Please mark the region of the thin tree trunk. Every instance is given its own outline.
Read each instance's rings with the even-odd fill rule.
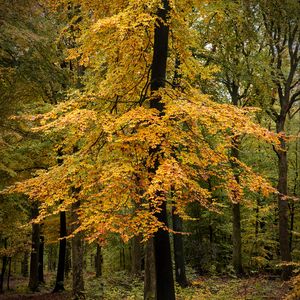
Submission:
[[[260,205],[259,200],[258,198],[256,202],[256,206],[255,213],[256,213],[255,218],[255,238],[257,242],[259,231],[259,223],[260,225],[259,216],[259,209]]]
[[[96,276],[98,278],[102,276],[102,268],[103,258],[101,250],[101,246],[98,244],[97,244],[95,260],[95,264]]]
[[[144,291],[144,300],[157,300],[156,291],[156,266],[155,262],[154,243],[152,238],[146,242],[145,251],[145,270]]]
[[[233,225],[233,232],[232,236],[233,246],[233,265],[236,275],[240,276],[241,275],[243,274],[242,261],[241,248],[242,244],[241,239],[241,234],[240,213],[240,207],[239,203],[235,203],[232,205]]]
[[[132,240],[132,246],[131,251],[132,255],[131,270],[133,275],[139,276],[141,275],[142,259],[141,236],[135,236]]]
[[[233,265],[235,272],[237,276],[241,276],[243,274],[242,259],[242,248],[241,229],[240,204],[238,203],[233,203],[232,206],[232,215],[233,219],[232,226],[232,236],[233,250],[232,257]],[[238,160],[239,157],[238,152],[237,143],[235,143],[231,150],[231,156]],[[235,176],[237,182],[239,183],[239,178],[237,174]],[[235,166],[233,163],[233,168],[235,168]]]
[[[21,272],[23,277],[28,277],[28,263],[29,255],[27,251],[24,254],[23,261],[22,259],[21,266]]]
[[[59,256],[57,270],[56,281],[53,293],[60,292],[64,290],[64,283],[65,267],[66,247],[66,238],[67,234],[66,221],[66,212],[61,210],[60,215],[60,231],[59,252]]]
[[[49,250],[47,251],[48,257],[48,261],[47,259],[48,264],[47,262],[48,268],[47,267],[48,271],[48,272],[52,272],[53,270],[52,265],[53,267],[52,263],[53,264],[52,260],[53,258],[52,259],[53,253],[53,247],[52,245],[48,245],[47,249]]]
[[[44,278],[44,236],[41,235],[40,238],[39,255],[39,263],[38,272],[39,282],[41,283],[45,283]]]
[[[293,191],[293,196],[296,197],[297,197],[297,190],[299,175],[298,153],[299,149],[298,144],[299,142],[297,139],[296,143],[295,156],[295,170],[296,168],[295,175]],[[291,204],[290,211],[290,237],[289,244],[290,250],[292,253],[293,239],[294,224],[295,214],[295,203],[294,200]],[[298,133],[299,136],[300,132],[300,130]],[[300,128],[300,123],[299,126]]]
[[[188,286],[188,282],[186,277],[185,262],[184,249],[183,242],[183,238],[182,234],[174,234],[173,238],[174,244],[174,249],[175,271],[175,275],[176,281],[180,286],[184,287]],[[182,220],[178,215],[174,213],[174,207],[172,210],[173,230],[176,232],[181,232],[183,231]]]
[[[10,256],[8,259],[8,268],[7,283],[7,290],[10,290],[10,285],[11,269],[11,265],[12,259]]]
[[[289,246],[290,250],[292,251],[293,235],[294,225],[295,209],[295,203],[291,203],[290,214],[290,229]]]
[[[4,293],[4,287],[3,289],[4,283],[4,279],[7,263],[7,257],[5,254],[2,258],[2,266],[0,278],[0,294]],[[5,238],[4,241],[4,247],[6,250],[7,246],[7,238]]]
[[[84,263],[83,260],[84,253],[83,248],[83,242],[81,234],[77,233],[72,239],[72,265],[73,287],[73,299],[77,300],[81,299],[85,299],[84,291],[83,268]],[[72,231],[74,232],[78,227],[78,221],[77,210],[80,206],[80,202],[78,201],[72,205]]]
[[[39,282],[38,270],[39,260],[39,256],[40,236],[40,225],[33,222],[32,227],[32,248],[30,262],[30,269],[29,284],[28,286],[30,290],[34,292],[38,290]],[[36,204],[34,204],[32,210],[32,218],[36,218],[38,215],[38,208]]]
[[[234,199],[236,202],[232,204],[232,242],[233,246],[232,261],[234,270],[237,276],[241,276],[243,274],[242,259],[242,250],[241,227],[240,204],[238,203],[239,199]],[[231,96],[232,104],[238,107],[239,103],[239,88],[237,84],[233,81],[231,85]],[[233,138],[232,140],[231,155],[234,159],[239,159],[239,141]],[[239,185],[239,176],[237,173],[237,166],[233,161],[232,166],[235,178]]]
[[[279,194],[278,195],[279,221],[279,242],[281,259],[283,263],[289,263],[292,259],[289,245],[288,218],[288,202],[286,198],[288,191],[288,165],[286,148],[286,142],[281,137],[281,149],[277,150],[278,162],[278,184],[277,186]],[[291,266],[283,266],[282,273],[282,280],[288,280],[292,274],[292,270]],[[281,117],[277,123],[276,128],[278,133],[284,132],[284,122],[285,118]]]
[[[71,243],[69,242],[67,242],[66,247],[66,251],[65,268],[65,277],[68,278],[70,272],[72,267],[71,264]]]

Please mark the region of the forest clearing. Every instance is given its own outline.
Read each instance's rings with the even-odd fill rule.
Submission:
[[[142,299],[146,300],[221,299],[300,299],[300,0],[294,0],[60,0],[0,0],[0,299]]]

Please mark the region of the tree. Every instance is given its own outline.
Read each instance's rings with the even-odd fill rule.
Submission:
[[[292,259],[289,243],[288,206],[288,176],[287,143],[285,138],[286,134],[285,128],[287,117],[296,103],[300,100],[299,77],[300,47],[300,36],[299,19],[300,5],[298,1],[273,1],[267,3],[263,2],[259,2],[263,20],[264,28],[264,37],[267,41],[267,45],[269,49],[271,67],[270,74],[273,85],[270,107],[268,111],[276,125],[276,132],[281,135],[280,141],[281,146],[276,152],[278,159],[278,182],[277,186],[278,190],[279,240],[281,260],[289,263]],[[290,266],[283,267],[282,278],[289,279],[292,271]],[[280,109],[275,108],[276,104]]]
[[[40,224],[34,223],[32,225],[32,246],[30,260],[30,267],[29,282],[28,286],[31,291],[35,292],[38,290],[39,284],[39,261],[40,239]],[[35,203],[32,208],[32,219],[38,218],[37,217],[39,212],[38,211],[38,205],[39,204]]]
[[[74,89],[66,101],[55,106],[52,111],[37,118],[41,126],[37,129],[49,136],[59,133],[64,151],[63,163],[41,172],[35,177],[18,184],[9,190],[24,193],[41,201],[41,219],[51,214],[72,209],[78,219],[74,234],[84,230],[90,241],[107,237],[111,232],[119,234],[126,241],[139,233],[146,239],[153,237],[156,263],[156,290],[158,299],[174,299],[174,294],[167,217],[169,207],[174,206],[174,214],[186,219],[188,203],[195,202],[210,209],[218,209],[220,199],[215,198],[205,183],[211,178],[219,182],[214,191],[222,191],[232,200],[242,196],[245,188],[265,194],[273,190],[264,179],[253,172],[249,167],[237,160],[235,162],[240,168],[240,181],[236,180],[227,154],[231,146],[231,137],[248,134],[276,144],[276,137],[250,120],[248,111],[226,104],[215,103],[197,90],[199,74],[212,73],[208,68],[203,68],[193,55],[188,45],[196,42],[194,29],[190,24],[199,18],[196,1],[193,8],[185,0],[169,6],[168,1],[143,3],[139,1],[111,3],[106,4],[106,10],[102,10],[102,2],[94,6],[88,1],[81,1],[82,14],[88,16],[80,25],[81,33],[76,47],[68,50],[70,60],[78,59],[78,63],[84,64],[86,70],[84,78],[85,87]],[[181,82],[178,90],[168,83],[174,72],[175,61],[179,54]],[[80,208],[74,206],[80,198]],[[76,146],[79,151],[72,151]],[[169,28],[173,34],[169,36]]]
[[[170,11],[169,0],[162,0],[162,8],[158,8],[157,16],[158,18],[154,33],[153,58],[151,66],[151,70],[150,89],[153,96],[150,100],[150,108],[158,110],[160,116],[164,116],[164,103],[163,103],[160,95],[155,95],[155,92],[159,91],[160,88],[164,88],[166,79],[168,50],[169,28],[167,24]],[[175,299],[175,293],[173,276],[171,252],[169,236],[168,232],[161,228],[154,234],[154,246],[156,270],[156,296],[158,300],[162,299],[166,299],[170,300]],[[159,155],[164,155],[164,153],[160,154],[161,148],[159,144],[153,149],[150,148],[149,152],[150,156],[155,157],[153,164],[149,169],[149,172],[155,174],[160,166]],[[168,227],[168,216],[166,202],[162,202],[158,208],[158,211],[154,214],[158,221],[162,223],[163,227]],[[162,197],[164,191],[158,191],[155,196],[158,198]],[[152,209],[150,205],[150,210]]]
[[[60,292],[64,290],[64,286],[65,266],[66,251],[67,239],[66,241],[67,234],[66,213],[67,212],[64,211],[60,212],[60,235],[59,248],[59,252],[57,268],[57,272],[55,286],[53,290],[53,293]]]
[[[185,263],[184,246],[182,233],[183,231],[183,224],[182,220],[179,216],[174,213],[174,208],[172,211],[173,230],[178,233],[173,235],[174,251],[175,273],[175,277],[176,281],[180,286],[185,287],[189,284],[188,283],[186,275]]]
[[[82,237],[80,233],[75,233],[75,235],[72,239],[72,271],[73,281],[72,279],[73,286],[72,290],[74,299],[83,299],[85,298],[84,291],[83,268],[83,259],[84,255],[83,250],[83,242]],[[80,202],[79,201],[73,204],[72,218],[72,222],[73,232],[79,227],[78,221],[77,210],[80,206]]]
[[[39,134],[35,134],[30,131],[31,122],[18,119],[16,115],[29,110],[33,111],[42,112],[47,110],[49,102],[56,102],[59,97],[58,92],[65,77],[56,63],[57,57],[52,42],[54,38],[53,34],[55,25],[49,18],[47,10],[41,5],[37,5],[35,1],[21,1],[13,2],[4,0],[0,5],[1,38],[0,61],[0,82],[1,94],[0,98],[1,112],[1,118],[0,127],[1,135],[0,150],[2,158],[0,166],[1,178],[1,188],[11,184],[21,178],[30,177],[32,171],[51,164],[51,151],[49,151],[49,141],[43,140]],[[24,235],[18,242],[25,247],[18,249],[21,253],[29,250],[28,242],[23,239],[28,237],[20,227],[20,222],[29,223],[28,216],[31,215],[30,210],[35,211],[33,215],[37,216],[35,204],[29,205],[28,199],[22,198],[10,205],[16,220],[10,224],[15,233],[7,237],[9,249],[16,241],[16,233]],[[32,246],[29,288],[35,291],[38,286],[38,264],[37,260],[39,243],[39,224],[32,223]],[[5,212],[5,202],[13,202],[8,198],[0,203],[1,211]],[[10,249],[11,255],[15,252]]]

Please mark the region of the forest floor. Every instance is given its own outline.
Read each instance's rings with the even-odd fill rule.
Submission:
[[[271,279],[266,276],[259,276],[241,279],[226,277],[204,277],[196,277],[188,288],[184,288],[176,287],[177,300],[267,300],[278,300],[285,299],[290,289],[291,284],[288,282],[283,282],[275,277]],[[143,300],[143,284],[140,279],[132,278],[123,272],[120,272],[115,275],[100,280],[94,278],[93,274],[87,274],[86,278],[86,292],[88,300],[95,300],[99,299],[110,300]],[[70,277],[67,281],[65,286],[67,291],[59,294],[51,294],[51,287],[53,284],[53,275],[47,284],[43,285],[37,293],[33,294],[28,292],[26,286],[28,281],[21,278],[11,278],[11,289],[0,296],[0,300],[19,300],[23,299],[44,300],[64,300],[71,299],[71,288]]]

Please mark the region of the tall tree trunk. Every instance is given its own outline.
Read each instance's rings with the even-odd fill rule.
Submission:
[[[30,261],[30,269],[29,284],[28,286],[30,290],[34,292],[38,290],[39,282],[38,272],[39,258],[40,235],[40,225],[33,222],[32,227],[32,247]],[[33,204],[32,211],[32,218],[36,218],[38,215],[38,208],[37,204]]]
[[[173,240],[174,242],[174,249],[175,271],[175,275],[176,281],[180,286],[185,287],[189,284],[188,283],[186,276],[185,263],[184,248],[183,243],[183,238],[182,234],[174,234]],[[181,232],[183,231],[182,220],[178,215],[174,213],[174,207],[172,210],[173,230],[176,232]]]
[[[155,234],[154,239],[155,262],[156,268],[156,280],[157,300],[175,300],[175,290],[174,285],[172,264],[170,243],[169,236],[168,232],[160,228]],[[162,222],[166,226],[168,227],[166,201],[161,206],[161,212],[157,216],[158,221]]]
[[[67,234],[66,219],[66,212],[61,210],[60,215],[60,231],[59,252],[59,256],[57,270],[56,281],[53,293],[60,292],[64,290],[64,283],[65,267],[66,247],[66,242],[67,244],[66,238]]]
[[[65,268],[65,277],[68,278],[70,272],[72,267],[71,264],[71,243],[69,242],[67,242],[66,247],[66,251]]]
[[[298,163],[298,157],[299,145],[298,147],[299,140],[296,141],[295,158],[295,175],[293,191],[293,195],[296,199],[297,195],[297,189],[299,177],[299,169],[300,167]],[[293,201],[290,206],[290,234],[289,245],[291,253],[293,249],[293,247],[292,249],[293,243],[293,233],[294,229],[295,209],[295,202]],[[300,130],[299,128],[298,135],[300,135]],[[300,125],[299,123],[299,127],[300,129]]]
[[[10,290],[10,283],[11,271],[11,267],[12,259],[10,256],[8,259],[8,268],[7,283],[7,290]]]
[[[103,258],[101,248],[101,247],[97,242],[96,254],[95,259],[95,263],[96,277],[98,278],[102,276],[102,268]]]
[[[119,249],[120,265],[120,270],[124,270],[126,269],[125,254],[125,245],[122,241],[121,243],[121,248]]]
[[[233,246],[232,261],[234,270],[237,276],[241,276],[243,274],[242,259],[242,250],[241,227],[240,204],[238,203],[239,199],[234,199],[236,202],[232,204],[232,242]],[[231,96],[232,104],[238,107],[239,103],[239,86],[233,81],[231,84],[231,89],[229,89]],[[233,138],[232,140],[231,155],[234,159],[239,159],[239,144],[240,144],[238,140]],[[238,167],[233,160],[232,167],[235,175],[235,179],[239,185],[239,176],[236,169]]]
[[[24,254],[23,259],[21,263],[21,272],[23,277],[27,277],[28,275],[28,263],[29,255],[27,251]]]
[[[288,167],[287,154],[286,149],[287,149],[285,140],[281,138],[280,140],[281,144],[281,149],[277,150],[278,162],[278,183],[277,188],[279,193],[278,196],[279,220],[279,241],[280,253],[282,262],[291,262],[292,259],[289,245],[288,218],[288,200],[285,198],[288,194]],[[292,274],[292,270],[291,266],[283,266],[282,273],[282,279],[286,280],[290,278]],[[276,125],[277,133],[284,132],[285,117],[280,117]]]
[[[162,7],[158,9],[157,15],[159,19],[155,25],[153,54],[151,80],[151,92],[154,92],[165,86],[167,58],[168,54],[168,46],[169,28],[167,24],[168,14],[170,9],[168,0],[162,0]],[[154,236],[154,246],[156,269],[156,295],[158,300],[175,300],[175,293],[173,275],[169,234],[166,230],[159,229]],[[168,227],[166,202],[163,202],[160,207],[161,211],[156,214],[157,219],[167,227]],[[153,97],[150,102],[150,108],[156,109],[160,112],[160,116],[164,114],[164,105],[161,101],[160,97]],[[149,170],[151,173],[155,173],[159,165],[159,161],[155,160],[154,168]],[[156,149],[151,149],[149,153],[153,155],[159,151],[159,147]]]
[[[83,248],[83,242],[81,234],[77,233],[72,239],[72,265],[73,287],[72,291],[73,293],[73,299],[77,300],[85,298],[84,291],[83,269],[84,265],[83,260],[84,253]],[[80,206],[80,202],[78,201],[72,205],[72,231],[74,232],[78,227],[78,221],[77,210]]]
[[[135,236],[132,240],[132,246],[131,251],[132,255],[131,270],[132,274],[137,275],[135,276],[140,276],[141,274],[142,263],[142,259],[141,236]]]
[[[45,282],[44,279],[44,236],[41,235],[40,238],[39,255],[39,261],[38,274],[40,284]]]
[[[57,246],[52,244],[48,246],[48,271],[55,271],[56,269],[56,264],[57,250]]]
[[[235,272],[237,276],[241,276],[243,274],[242,259],[242,247],[241,230],[240,203],[233,203],[232,206],[232,216],[233,220],[232,225],[232,236],[233,250],[232,257],[233,265]],[[233,142],[234,144],[231,150],[231,156],[236,159],[240,158],[239,157],[238,148],[238,143]],[[235,178],[238,183],[239,183],[239,176],[235,173]],[[233,168],[235,169],[235,165],[233,162]]]
[[[0,279],[0,293],[1,295],[4,291],[4,287],[3,289],[4,283],[4,279],[7,263],[8,260],[6,255],[5,254],[2,258],[2,265]],[[4,247],[6,250],[7,246],[7,238],[5,238],[4,241]]]
[[[156,292],[156,268],[155,259],[154,246],[153,237],[146,242],[145,251],[145,270],[144,291],[144,300],[155,300],[157,299]]]
[[[236,275],[240,276],[241,275],[243,274],[242,261],[241,248],[242,244],[241,239],[241,234],[240,213],[240,204],[238,203],[233,203],[232,207],[233,223],[232,239],[233,245],[233,265]]]

